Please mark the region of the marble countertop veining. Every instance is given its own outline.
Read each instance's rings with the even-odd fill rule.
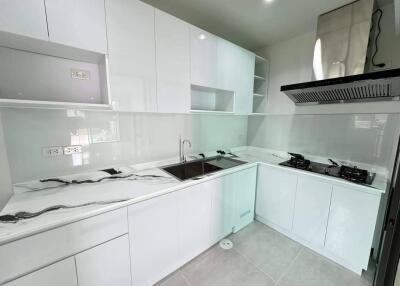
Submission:
[[[237,159],[247,162],[246,164],[209,174],[198,180],[179,181],[158,167],[176,163],[178,159],[171,159],[163,161],[135,165],[119,169],[123,172],[119,176],[124,178],[112,180],[106,179],[98,183],[76,184],[67,185],[53,182],[43,183],[36,181],[14,185],[15,193],[4,209],[0,212],[0,216],[22,212],[37,212],[52,206],[64,205],[68,208],[51,211],[30,219],[21,220],[15,223],[0,223],[0,245],[4,244],[38,233],[68,224],[103,213],[127,206],[201,183],[207,180],[219,177],[263,163],[299,173],[304,173],[329,180],[333,183],[351,186],[360,190],[375,194],[385,193],[387,182],[385,176],[377,176],[372,187],[358,185],[338,178],[334,178],[280,166],[277,164],[288,159],[288,153],[282,152],[251,147],[239,147],[230,150],[239,157]],[[90,173],[62,177],[62,179],[69,181],[73,179],[77,180],[88,179],[97,180],[105,176],[105,172],[94,172]],[[212,157],[215,153],[205,154]]]

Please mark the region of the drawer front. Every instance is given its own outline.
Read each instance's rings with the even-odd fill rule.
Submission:
[[[4,282],[42,267],[75,254],[89,248],[100,244],[122,235],[128,233],[127,216],[127,209],[123,208],[117,210],[77,222],[13,242],[0,246],[0,283]]]

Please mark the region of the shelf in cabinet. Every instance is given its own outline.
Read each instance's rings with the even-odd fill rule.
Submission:
[[[203,113],[210,114],[234,114],[234,112],[230,111],[226,111],[210,110],[197,110],[193,109],[189,111],[192,113],[201,113],[205,114]]]
[[[256,80],[265,81],[265,78],[261,76],[255,75],[254,76],[255,81]]]
[[[258,55],[255,55],[256,64],[257,63],[265,63],[268,61],[266,59]]]
[[[265,97],[265,95],[256,93],[252,94],[256,97]]]

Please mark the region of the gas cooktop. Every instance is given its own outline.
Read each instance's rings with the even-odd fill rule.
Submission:
[[[292,156],[290,160],[280,163],[279,165],[307,171],[330,176],[344,179],[355,183],[368,185],[372,184],[376,174],[356,167],[352,167],[341,165],[341,166],[333,160],[329,159],[332,164],[326,164],[315,162],[305,159],[303,155],[294,153],[288,153]]]

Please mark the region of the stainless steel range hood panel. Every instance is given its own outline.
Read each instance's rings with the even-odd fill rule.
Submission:
[[[338,103],[363,102],[372,101],[395,100],[399,100],[400,92],[400,69],[395,69],[384,71],[364,74],[325,80],[282,86],[281,90],[297,105],[327,104]]]

